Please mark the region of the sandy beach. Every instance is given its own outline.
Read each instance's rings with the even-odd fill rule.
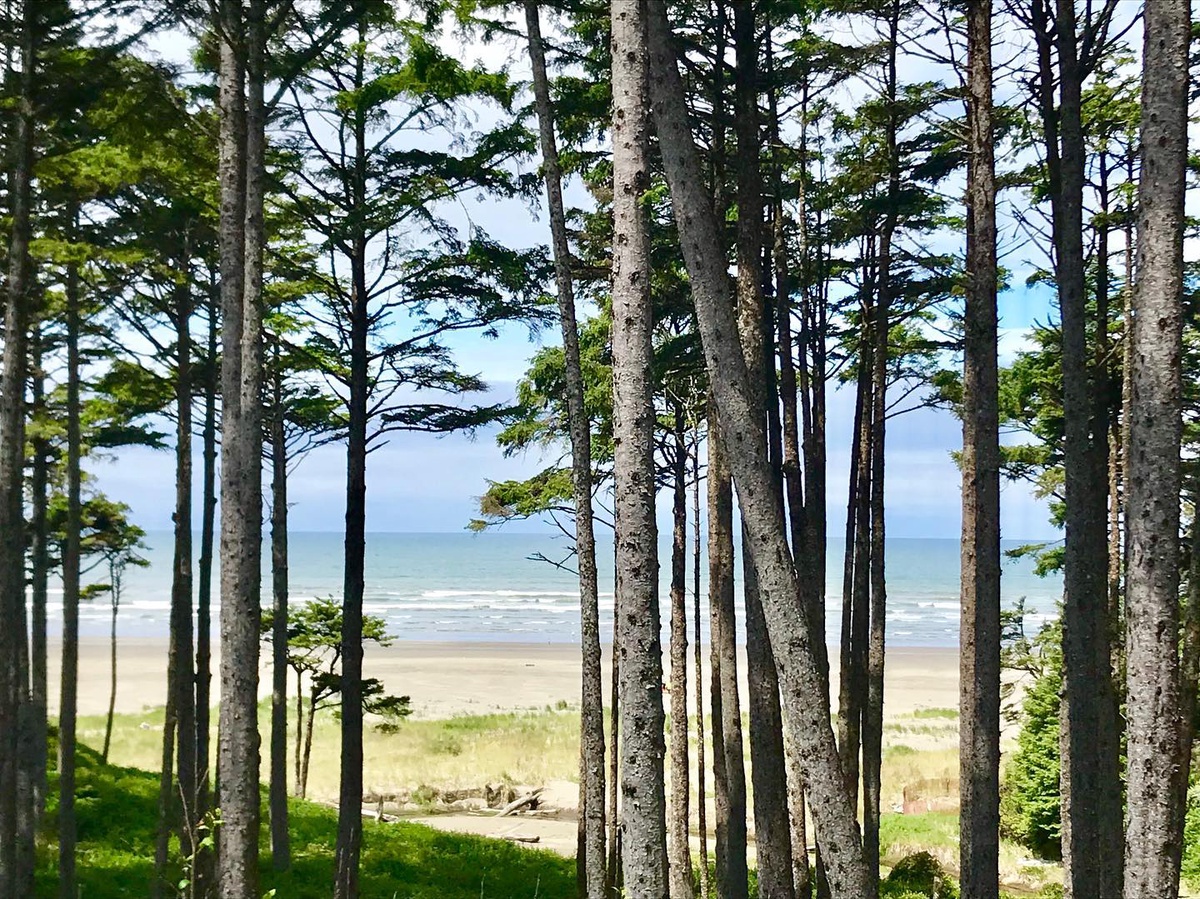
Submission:
[[[369,649],[364,661],[365,675],[380,678],[390,692],[410,694],[415,715],[424,718],[442,718],[457,714],[544,708],[564,702],[574,707],[579,703],[579,648],[565,644],[396,641],[391,647]],[[958,655],[954,649],[898,647],[888,650],[885,683],[885,703],[887,716],[905,715],[919,709],[958,707]],[[117,712],[135,712],[165,704],[167,645],[166,638],[131,638],[118,640]],[[79,709],[81,715],[102,714],[107,710],[110,679],[109,643],[103,638],[83,638],[80,646]],[[52,708],[58,707],[60,641],[50,642],[50,688]],[[265,696],[269,691],[269,668],[264,657],[260,666],[260,686]],[[219,657],[214,657],[213,696],[218,696]],[[605,647],[605,677],[607,682],[610,651]],[[836,697],[836,669],[833,690]]]

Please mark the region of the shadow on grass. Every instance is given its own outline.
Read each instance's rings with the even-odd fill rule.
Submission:
[[[365,822],[359,886],[363,897],[385,899],[562,899],[575,896],[574,861],[547,852],[526,849],[506,842],[444,833],[414,824],[380,824]],[[105,765],[94,751],[80,747],[77,772],[78,860],[80,895],[89,899],[121,899],[150,896],[154,881],[153,859],[157,816],[158,774],[141,770]],[[324,899],[331,894],[337,812],[324,806],[296,800],[289,806],[293,866],[283,874],[272,872],[265,828],[262,849],[262,891],[276,890],[277,899]],[[57,808],[53,781],[47,812],[48,828],[38,844],[37,897],[57,896],[57,844],[53,828]],[[178,843],[173,840],[169,883],[178,883],[180,868]]]

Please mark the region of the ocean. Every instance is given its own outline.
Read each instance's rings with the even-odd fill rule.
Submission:
[[[365,613],[382,617],[397,640],[571,643],[579,640],[578,587],[574,573],[551,564],[567,556],[567,540],[555,534],[477,533],[373,533],[367,539]],[[887,638],[889,645],[919,647],[957,647],[959,618],[959,543],[955,539],[896,538],[887,540]],[[118,619],[119,635],[144,637],[163,636],[167,633],[172,553],[171,534],[163,531],[147,535],[149,567],[128,569]],[[342,534],[309,532],[290,534],[290,601],[297,604],[315,596],[342,595]],[[1029,628],[1054,615],[1061,592],[1061,579],[1037,577],[1030,560],[1005,560],[1001,582],[1005,608],[1025,597]],[[836,644],[840,625],[842,541],[830,541],[828,572],[828,639]],[[599,540],[601,618],[604,640],[610,640],[613,603],[612,541]],[[81,633],[88,636],[107,635],[111,608],[106,594],[81,606]],[[660,548],[665,627],[669,549],[665,541]],[[61,590],[53,584],[49,614],[53,633],[61,613]],[[269,551],[264,551],[264,603],[270,603]],[[1005,549],[1020,545],[1020,541],[1005,541]],[[689,549],[689,608],[690,612],[691,560]],[[95,571],[84,580],[100,580]]]

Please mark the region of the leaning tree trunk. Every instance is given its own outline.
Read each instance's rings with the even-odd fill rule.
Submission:
[[[33,2],[24,2],[20,40],[21,68],[15,125],[11,133],[13,165],[8,187],[10,223],[5,310],[5,339],[0,388],[0,619],[6,623],[0,630],[0,895],[17,895],[30,889],[33,869],[21,860],[18,791],[20,747],[19,733],[26,679],[20,667],[21,643],[25,640],[24,527],[24,494],[23,490],[26,351],[31,264],[29,255],[31,188],[33,164],[33,105],[36,14]]]
[[[247,71],[261,58],[261,24],[253,14],[244,19],[240,1],[226,0],[221,4],[219,98],[220,124],[220,242],[223,337],[222,374],[220,575],[221,691],[218,761],[219,805],[222,817],[218,858],[219,895],[247,899],[258,895],[259,797],[259,740],[257,714],[260,601],[261,507],[261,312],[262,142],[261,91],[246,96]],[[249,47],[253,61],[242,55],[242,46]],[[254,3],[252,11],[261,13],[261,3]]]
[[[826,707],[814,701],[822,682],[805,609],[801,604],[776,486],[773,482],[745,363],[732,338],[737,329],[717,224],[704,182],[688,119],[683,87],[671,42],[670,29],[663,0],[651,0],[648,37],[654,114],[684,256],[692,283],[704,351],[723,435],[728,441],[730,463],[759,580],[767,626],[778,665],[784,712],[800,744],[805,778],[811,790],[811,807],[821,836],[828,879],[837,899],[869,899],[877,895],[877,885],[869,880],[853,806],[849,800]]]
[[[287,444],[285,424],[282,365],[276,341],[273,378],[273,412],[271,419],[272,500],[271,507],[272,613],[272,682],[269,810],[273,868],[281,872],[291,866],[288,823],[287,755],[288,599],[288,541]]]
[[[1063,853],[1067,871],[1066,894],[1071,899],[1121,894],[1122,824],[1118,748],[1118,718],[1110,666],[1110,630],[1104,566],[1097,562],[1106,558],[1106,474],[1093,441],[1092,423],[1105,421],[1096,412],[1087,342],[1087,313],[1083,240],[1083,200],[1085,149],[1081,112],[1082,69],[1078,56],[1074,0],[1057,0],[1055,32],[1058,46],[1060,99],[1056,140],[1062,139],[1057,166],[1051,164],[1056,271],[1061,311],[1066,526],[1064,615],[1064,711],[1061,730],[1063,766]]]
[[[565,360],[565,376],[571,449],[575,512],[576,551],[579,562],[582,666],[580,768],[580,803],[577,865],[580,895],[589,899],[603,899],[605,876],[605,759],[603,695],[596,556],[592,509],[591,426],[585,407],[568,237],[554,122],[538,8],[535,0],[524,1],[542,152],[542,164],[549,211],[555,267],[558,304]]]
[[[790,899],[793,892],[790,823],[788,812],[783,738],[776,664],[769,639],[743,514],[743,548],[751,765],[759,895],[763,899]],[[752,425],[765,438],[768,404],[766,387],[767,367],[764,353],[762,275],[763,235],[758,111],[757,42],[754,3],[741,3],[734,6],[735,82],[735,130],[737,137],[737,320],[742,351],[752,386]]]
[[[670,804],[668,818],[668,848],[670,868],[669,892],[672,899],[692,899],[694,892],[689,836],[690,813],[689,730],[687,695],[687,457],[684,410],[680,400],[674,400],[672,536],[670,597],[670,683]]]
[[[1179,547],[1180,447],[1182,427],[1181,350],[1183,310],[1183,254],[1189,72],[1190,3],[1186,0],[1158,0],[1145,6],[1141,133],[1142,163],[1139,187],[1137,280],[1133,297],[1130,445],[1127,504],[1130,550],[1126,601],[1127,619],[1128,828],[1125,849],[1124,899],[1153,899],[1178,895],[1183,816],[1178,809],[1188,775],[1181,740],[1179,641]]]
[[[655,517],[654,414],[651,377],[652,337],[648,227],[642,197],[649,186],[648,139],[649,134],[644,4],[638,3],[613,4],[611,41],[613,106],[613,216],[612,327],[616,568],[616,590],[621,619],[619,651],[623,739],[621,747],[622,842],[625,894],[633,899],[662,899],[668,892],[664,773],[664,723],[657,567],[657,529]]]
[[[964,316],[964,385],[963,412],[960,658],[960,864],[963,893],[981,899],[997,899],[999,878],[999,811],[1001,630],[1000,477],[998,378],[996,192],[992,113],[991,0],[973,0],[968,7],[968,201],[966,302]]]

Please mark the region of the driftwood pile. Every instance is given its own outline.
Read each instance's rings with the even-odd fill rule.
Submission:
[[[488,784],[483,787],[454,790],[441,790],[434,788],[422,787],[415,790],[373,791],[364,794],[362,801],[362,816],[382,822],[398,821],[402,816],[417,813],[435,814],[464,813],[486,817],[557,817],[563,810],[545,806],[541,800],[545,787],[518,786],[503,784]],[[540,836],[516,834],[519,826],[495,836],[499,838],[522,843],[539,843]]]

